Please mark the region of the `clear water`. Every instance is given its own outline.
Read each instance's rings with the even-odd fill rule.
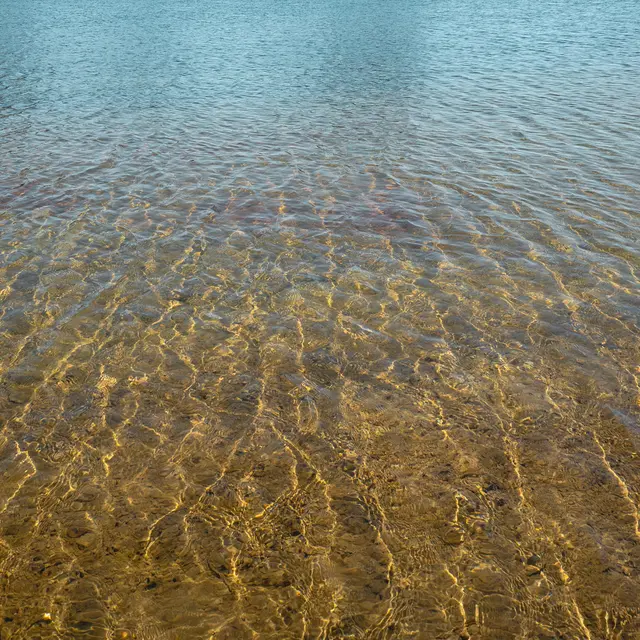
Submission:
[[[0,0],[0,621],[2,638],[202,639],[206,638],[640,639],[640,6],[636,0],[391,0],[218,0]]]

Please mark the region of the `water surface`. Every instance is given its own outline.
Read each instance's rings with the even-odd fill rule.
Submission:
[[[5,638],[218,639],[281,638],[632,640],[640,638],[640,167],[640,8],[636,0],[322,0],[0,0],[0,634]]]

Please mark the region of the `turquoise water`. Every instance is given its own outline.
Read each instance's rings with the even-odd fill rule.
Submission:
[[[328,0],[324,2],[208,0],[0,0],[0,637],[142,639],[347,638],[635,640],[640,634],[640,7],[636,1]]]

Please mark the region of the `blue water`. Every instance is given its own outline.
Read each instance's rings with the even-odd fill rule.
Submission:
[[[2,638],[207,638],[634,639],[640,637],[640,464],[640,6],[636,0],[322,0],[102,0],[0,0],[0,591]]]

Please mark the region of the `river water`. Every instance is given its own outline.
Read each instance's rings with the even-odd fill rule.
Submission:
[[[2,638],[225,639],[273,638],[635,640],[640,636],[640,7],[636,0],[101,0],[0,0],[0,632]]]

